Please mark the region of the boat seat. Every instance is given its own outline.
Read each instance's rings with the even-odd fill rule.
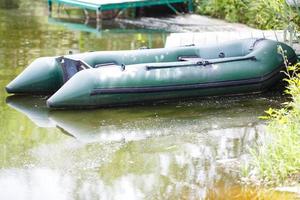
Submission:
[[[118,65],[117,63],[113,62],[106,62],[108,63],[104,63],[96,64],[94,68],[107,67],[119,67],[122,69],[120,70],[125,70],[125,66],[126,68],[125,64]]]
[[[104,63],[96,64],[94,67],[94,68],[105,67],[117,66],[118,65],[114,62],[106,62],[108,63]]]
[[[198,56],[179,56],[178,59],[178,61],[197,61],[202,60],[202,58]]]

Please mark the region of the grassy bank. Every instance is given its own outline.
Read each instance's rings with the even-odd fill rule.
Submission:
[[[293,67],[289,67],[290,73],[290,77],[286,79],[288,86],[285,92],[291,97],[290,101],[285,103],[282,109],[270,109],[266,111],[267,115],[266,117],[269,121],[267,128],[268,135],[267,136],[268,140],[263,142],[259,148],[258,152],[253,152],[254,163],[253,164],[254,175],[259,178],[262,183],[273,184],[300,184],[300,74],[298,73],[300,65],[299,63]]]
[[[247,167],[246,182],[255,182],[265,184],[277,185],[284,184],[300,184],[300,72],[300,65],[299,63],[294,66],[287,67],[287,73],[288,78],[284,79],[289,83],[285,92],[290,97],[290,101],[283,104],[281,109],[270,109],[266,111],[267,115],[261,118],[268,120],[267,131],[267,138],[259,144],[258,151],[252,151],[253,158],[252,163]],[[278,49],[283,53],[281,48]]]
[[[297,9],[289,7],[285,2],[285,0],[194,0],[196,7],[196,13],[201,14],[208,15],[214,17],[224,19],[230,22],[238,22],[243,23],[256,28],[265,29],[282,29],[286,28],[288,22],[292,21],[296,24],[299,24],[300,20],[299,14],[297,11]]]

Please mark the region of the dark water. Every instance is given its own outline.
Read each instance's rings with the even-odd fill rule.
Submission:
[[[181,102],[174,102],[167,104],[80,111],[49,111],[45,106],[45,97],[30,97],[16,96],[8,97],[4,89],[5,85],[24,69],[33,59],[41,56],[65,54],[70,50],[77,52],[96,50],[136,49],[142,46],[163,47],[167,32],[127,27],[120,23],[105,22],[102,32],[95,31],[93,22],[90,27],[73,23],[81,20],[55,21],[47,17],[46,2],[22,0],[1,5],[0,14],[0,136],[0,199],[28,200],[43,199],[59,200],[72,199],[294,199],[294,195],[262,189],[242,187],[237,183],[239,161],[247,161],[249,147],[253,147],[264,138],[264,123],[258,119],[269,106],[277,106],[284,101],[278,94],[270,93],[266,95],[235,98],[200,100]]]

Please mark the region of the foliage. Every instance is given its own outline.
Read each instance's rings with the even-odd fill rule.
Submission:
[[[277,29],[275,28],[283,29],[287,27],[287,23],[293,21],[297,24],[300,20],[299,14],[295,8],[292,8],[287,5],[284,0],[195,0],[196,8],[196,12],[207,15],[228,20],[226,21],[243,23],[257,28],[266,29]]]
[[[300,76],[299,69],[300,65],[299,63],[293,66],[289,66],[286,57],[284,57],[285,63],[287,68],[286,73],[287,77],[285,80],[288,84],[287,88],[285,92],[291,97],[291,101],[284,103],[284,107],[280,109],[270,109],[266,111],[267,116],[261,117],[269,120],[268,128],[269,138],[261,144],[257,151],[252,151],[254,162],[252,168],[252,175],[260,177],[263,183],[268,183],[277,184],[292,180],[300,183],[299,177],[300,173],[300,106]],[[283,50],[279,46],[279,53],[284,54]],[[247,175],[251,174],[251,172]]]
[[[10,9],[14,9],[19,7],[19,2],[20,4],[19,0],[0,0],[0,8]]]

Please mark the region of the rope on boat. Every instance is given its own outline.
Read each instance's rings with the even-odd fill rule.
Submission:
[[[146,68],[147,70],[160,69],[168,68],[183,67],[200,66],[207,66],[215,64],[225,63],[241,61],[248,60],[256,61],[257,60],[255,56],[246,56],[244,57],[237,57],[225,59],[219,60],[201,60],[194,62],[180,62],[180,64],[178,63],[163,65],[156,66],[154,65],[147,65]]]

